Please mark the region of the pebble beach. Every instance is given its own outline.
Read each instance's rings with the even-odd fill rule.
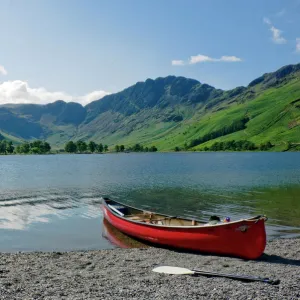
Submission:
[[[134,299],[275,299],[300,299],[300,239],[279,239],[268,242],[265,252],[258,260],[253,261],[236,258],[181,252],[158,248],[141,248],[67,252],[36,252],[0,253],[0,299]],[[265,277],[281,280],[279,285],[272,285],[261,282],[245,282],[226,278],[183,275],[171,275],[155,273],[152,268],[163,265],[202,269],[208,271]]]

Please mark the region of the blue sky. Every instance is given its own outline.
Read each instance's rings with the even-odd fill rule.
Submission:
[[[300,0],[281,1],[275,0],[262,1],[220,0],[101,0],[0,0],[0,103],[11,102],[27,102],[44,103],[54,101],[57,97],[67,101],[75,101],[86,103],[109,93],[117,92],[137,82],[150,78],[171,75],[190,77],[219,88],[228,89],[247,84],[252,80],[264,73],[273,71],[284,65],[300,63]]]

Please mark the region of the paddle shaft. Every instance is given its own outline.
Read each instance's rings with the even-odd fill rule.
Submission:
[[[209,276],[226,277],[226,278],[239,279],[250,281],[259,281],[271,284],[278,284],[279,282],[279,280],[272,280],[268,278],[263,278],[251,276],[239,275],[232,274],[218,273],[205,271],[201,270],[193,269],[192,271],[196,274]]]

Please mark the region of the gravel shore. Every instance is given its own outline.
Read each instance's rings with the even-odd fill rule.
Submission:
[[[0,253],[0,299],[134,299],[274,299],[300,299],[300,239],[279,239],[268,242],[265,253],[259,260],[250,261],[234,258],[178,252],[164,249],[154,248],[119,249],[109,250],[73,252],[58,252],[46,253],[42,252],[26,253]],[[263,277],[268,277],[282,280],[279,285],[271,285],[259,282],[243,282],[224,278],[182,275],[170,275],[154,273],[152,269],[159,265],[167,265],[201,269],[226,273],[244,274]]]

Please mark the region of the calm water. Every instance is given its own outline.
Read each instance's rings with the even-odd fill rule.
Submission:
[[[114,248],[118,242],[111,230],[105,226],[100,209],[100,196],[108,196],[132,205],[164,213],[198,218],[206,221],[212,213],[222,217],[229,216],[233,219],[265,214],[270,218],[267,224],[268,238],[300,236],[300,153],[168,153],[129,154],[28,156],[0,156],[0,251],[65,250]]]

